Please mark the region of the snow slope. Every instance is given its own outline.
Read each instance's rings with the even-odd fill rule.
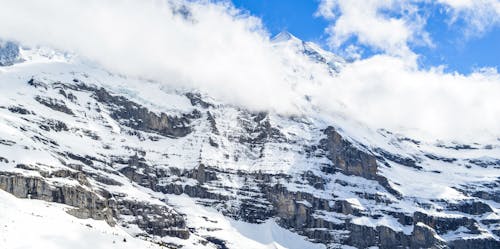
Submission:
[[[91,219],[79,219],[66,213],[71,207],[61,204],[50,203],[43,201],[17,198],[0,189],[0,248],[7,249],[37,248],[58,249],[86,249],[90,248],[101,249],[109,249],[114,248],[118,249],[157,248],[161,248],[159,245],[140,239],[132,237],[129,233],[118,227],[111,227],[103,221],[99,221]]]
[[[9,249],[34,248],[35,244],[37,248],[58,249],[86,249],[90,248],[101,249],[117,248],[121,249],[154,248],[165,248],[159,245],[140,238],[133,237],[126,231],[118,226],[110,227],[106,222],[89,219],[79,219],[66,213],[67,210],[73,208],[66,205],[27,199],[19,199],[0,189],[0,242],[0,248]],[[215,210],[198,205],[190,198],[186,196],[167,196],[177,208],[189,214],[189,225],[197,227],[204,227],[205,231],[201,235],[210,236],[224,240],[229,248],[280,249],[284,248],[297,249],[307,248],[314,249],[324,249],[323,245],[308,242],[302,237],[278,226],[274,221],[270,220],[262,224],[250,224],[225,217]],[[186,248],[201,248],[203,245],[193,246],[186,243]]]

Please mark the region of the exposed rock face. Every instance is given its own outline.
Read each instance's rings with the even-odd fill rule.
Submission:
[[[18,45],[12,42],[6,41],[8,42],[2,42],[0,39],[0,66],[8,66],[12,65],[18,61],[20,60],[20,51]]]
[[[43,178],[33,177],[26,177],[22,175],[3,172],[0,175],[0,188],[20,198],[30,198],[66,204],[77,208],[67,212],[79,218],[90,218],[102,220],[106,220],[109,224],[114,225],[112,210],[107,200],[96,194],[87,190],[80,186],[73,187],[64,185],[60,186],[50,186]]]
[[[415,222],[413,231],[410,235],[395,231],[391,228],[384,226],[378,226],[374,228],[350,223],[348,218],[344,223],[335,223],[319,218],[315,218],[313,214],[319,211],[333,212],[356,217],[363,216],[362,212],[346,201],[336,201],[333,205],[331,201],[315,197],[308,193],[288,191],[283,185],[269,185],[261,182],[273,182],[272,178],[280,178],[280,175],[244,174],[245,179],[251,178],[250,182],[257,182],[261,189],[255,193],[264,193],[265,201],[256,202],[257,200],[240,199],[243,203],[235,213],[229,209],[221,209],[226,215],[251,222],[262,222],[269,218],[275,217],[279,218],[279,224],[295,231],[319,243],[331,244],[330,243],[346,244],[361,248],[376,246],[383,249],[400,248],[447,248],[447,244],[439,238],[435,230],[444,233],[455,230],[461,226],[473,226],[474,221],[465,219],[458,220],[438,218],[419,213],[415,214],[415,218],[409,217],[409,223]],[[186,187],[171,185],[167,188],[161,187],[158,181],[166,173],[155,174],[145,173],[149,176],[148,181],[134,175],[129,175],[130,179],[147,186],[154,185],[153,189],[166,193],[185,194],[194,197],[217,200],[223,203],[231,200],[219,195],[209,194],[204,184],[217,179],[217,170],[200,165],[195,171],[182,173],[177,169],[172,168],[166,175],[175,174],[181,177],[196,179],[198,183],[196,186]],[[330,231],[346,231],[343,236],[334,235]],[[150,168],[144,165],[143,169]]]
[[[83,87],[92,91],[93,91],[97,100],[110,106],[112,110],[112,114],[111,116],[122,124],[131,128],[149,132],[156,132],[162,135],[175,138],[185,136],[191,132],[191,129],[188,125],[191,119],[199,118],[200,114],[197,112],[190,114],[186,114],[182,117],[171,117],[164,113],[157,114],[150,111],[146,108],[121,96],[114,96],[110,94],[103,88],[96,89],[88,87]]]
[[[186,93],[185,95],[190,101],[193,106],[200,106],[200,107],[204,108],[215,107],[211,103],[205,102],[202,98],[200,94],[196,93]]]
[[[479,249],[477,248],[486,249],[493,249],[500,248],[500,241],[490,238],[486,238],[488,239],[479,239],[459,240],[455,240],[450,242],[449,244],[449,248],[452,249]]]
[[[274,175],[258,173],[237,173],[225,172],[218,169],[201,164],[191,171],[187,171],[175,168],[170,168],[166,171],[160,170],[152,170],[152,166],[147,164],[146,160],[133,155],[127,162],[128,166],[121,170],[128,178],[141,185],[163,193],[186,194],[192,197],[215,200],[222,204],[231,202],[231,198],[222,195],[210,193],[207,185],[218,180],[223,175],[228,174],[232,177],[243,178],[250,186],[241,189],[250,189],[252,184],[256,184],[259,190],[239,198],[240,205],[236,208],[224,208],[220,209],[225,215],[251,222],[262,222],[269,218],[277,217],[280,225],[297,232],[319,243],[347,244],[359,248],[365,248],[376,246],[383,249],[398,248],[447,248],[451,246],[464,246],[456,241],[449,245],[438,236],[437,232],[443,234],[464,227],[477,231],[476,221],[465,218],[456,219],[452,218],[440,218],[417,212],[412,216],[408,217],[403,214],[393,214],[401,219],[403,224],[414,226],[413,232],[409,234],[398,232],[387,226],[370,227],[351,223],[349,217],[342,223],[336,223],[314,216],[318,211],[331,212],[358,217],[366,215],[350,203],[343,200],[334,201],[318,198],[308,193],[300,192],[290,192],[284,185],[270,183],[289,178],[285,175]],[[374,156],[355,148],[352,144],[345,140],[336,132],[330,130],[330,135],[326,138],[333,141],[322,140],[323,146],[327,146],[329,154],[335,157],[328,157],[340,164],[342,172],[359,176],[380,182],[381,177],[376,174],[377,164]],[[179,185],[172,183],[168,185],[161,184],[161,179],[172,175],[186,179],[196,179],[197,185],[184,185],[181,180]],[[490,210],[482,204],[471,204],[472,208],[467,205],[462,210],[463,212],[479,213]],[[321,178],[309,173],[304,175],[313,187]],[[331,231],[346,231],[342,236],[332,234]],[[492,241],[477,241],[477,243],[488,245]]]
[[[135,224],[142,228],[148,233],[152,235],[165,236],[172,236],[185,239],[189,238],[189,233],[185,225],[184,217],[178,214],[174,211],[165,207],[151,204],[118,199],[111,195],[106,190],[102,190],[100,195],[82,186],[52,185],[47,182],[44,178],[38,177],[26,177],[22,175],[5,172],[0,172],[0,189],[8,192],[20,198],[29,198],[65,204],[76,208],[66,211],[70,214],[78,218],[85,219],[90,218],[100,220],[104,220],[109,224],[113,226],[116,224],[116,220],[120,220],[125,216],[132,216],[132,218],[127,220],[127,224]],[[88,182],[83,174],[66,171],[60,172],[45,177],[51,177],[74,178],[70,175],[77,176],[78,182]]]
[[[272,141],[282,141],[284,140],[283,136],[280,131],[272,126],[270,122],[266,113],[261,112],[256,114],[251,114],[245,119],[239,119],[242,125],[246,132],[239,138],[239,143],[246,143],[255,146],[261,145],[267,142]]]
[[[408,246],[408,236],[400,232],[396,232],[390,228],[385,226],[378,226],[376,228],[378,236],[378,242],[374,243],[380,245],[380,248],[396,248],[406,246]],[[362,241],[363,241],[364,238],[358,238]]]
[[[354,175],[363,177],[372,180],[377,180],[377,164],[375,156],[360,150],[353,146],[352,143],[346,140],[332,127],[328,127],[324,132],[328,138],[321,140],[321,145],[327,152],[327,157],[332,161],[334,166],[339,169],[344,173],[350,175]]]
[[[390,153],[379,148],[375,150],[380,156],[379,158],[383,160],[388,160],[399,164],[418,169],[422,169],[422,167],[418,166],[416,160],[411,158],[398,156]],[[435,157],[430,157],[436,160],[447,160],[441,158]],[[430,155],[425,155],[428,156]]]
[[[411,243],[411,248],[436,248],[434,249],[443,248],[447,248],[445,241],[441,241],[437,238],[437,234],[429,227],[421,223],[417,223],[414,227],[414,231],[412,232]]]
[[[421,223],[426,225],[432,228],[437,232],[441,234],[444,234],[450,231],[455,231],[461,227],[465,227],[469,229],[471,233],[479,233],[476,220],[470,219],[464,217],[458,218],[438,217],[432,216],[419,212],[415,212],[413,219],[415,224]]]
[[[479,201],[469,200],[471,201],[463,201],[457,204],[450,204],[449,207],[450,210],[460,211],[460,212],[469,214],[474,215],[481,215],[489,212],[493,212],[492,208],[487,204]]]
[[[480,198],[486,200],[491,200],[495,202],[500,203],[500,191],[495,189],[490,189],[493,190],[489,192],[485,191],[479,191],[472,193],[472,196]]]
[[[40,128],[46,131],[57,131],[55,132],[67,131],[69,130],[66,124],[58,120],[54,120],[48,119],[43,123],[39,125]]]
[[[65,113],[71,115],[73,115],[73,113],[66,105],[63,101],[55,99],[42,97],[40,96],[36,96],[35,99],[38,102],[52,109],[53,110]]]
[[[130,216],[132,220],[127,223],[130,224],[135,224],[144,230],[147,234],[161,236],[161,237],[166,236],[177,237],[183,239],[188,239],[190,235],[188,229],[187,231],[184,217],[169,209],[164,206],[152,205],[149,203],[145,203],[129,201],[120,201],[118,205],[118,211],[121,216]]]
[[[8,110],[14,113],[18,113],[23,115],[32,114],[30,111],[23,107],[19,106],[10,106],[9,105]]]

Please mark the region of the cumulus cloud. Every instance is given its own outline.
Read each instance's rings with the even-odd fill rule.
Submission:
[[[430,35],[424,30],[427,22],[427,13],[430,9],[443,8],[448,15],[450,25],[457,25],[462,29],[466,37],[477,37],[482,35],[493,27],[500,25],[500,0],[440,0],[436,1],[420,0],[321,0],[316,15],[332,21],[326,31],[329,36],[329,45],[337,49],[352,38],[356,39],[356,43],[368,46],[379,51],[393,55],[414,57],[414,53],[409,49],[408,45],[433,46]]]
[[[417,8],[410,1],[402,0],[322,0],[316,14],[332,21],[332,24],[328,27],[326,31],[330,36],[329,41],[329,45],[335,48],[339,48],[344,43],[352,38],[357,39],[357,43],[368,46],[380,51],[394,55],[403,56],[409,56],[413,55],[408,46],[408,42],[416,42],[420,43],[431,44],[427,34],[423,29],[425,21],[418,13]]]
[[[0,37],[9,38],[28,45],[45,45],[79,54],[98,62],[107,68],[131,76],[138,76],[157,80],[178,86],[200,88],[217,97],[223,96],[231,101],[262,109],[271,106],[278,111],[285,112],[291,110],[293,95],[285,85],[280,58],[274,55],[268,37],[259,19],[241,13],[226,2],[211,3],[206,1],[127,0],[123,1],[101,0],[74,0],[18,1],[0,0]],[[262,96],[259,101],[255,101],[254,96]],[[187,19],[182,13],[190,13]]]
[[[477,37],[482,35],[490,29],[496,26],[500,25],[500,0],[439,0],[438,2],[445,6],[446,10],[451,14],[450,24],[454,24],[461,20],[464,22],[464,32],[467,37]]]
[[[273,44],[259,19],[242,13],[226,2],[163,0],[50,0],[40,1],[32,0],[18,1],[0,0],[0,37],[33,46],[42,45],[73,52],[98,63],[112,71],[131,76],[148,78],[176,87],[199,89],[223,101],[257,110],[269,110],[284,114],[309,114],[313,112],[331,117],[343,116],[362,123],[374,129],[382,128],[411,135],[445,139],[496,139],[500,134],[498,127],[500,120],[500,75],[494,70],[483,70],[470,75],[448,74],[436,68],[422,70],[417,67],[416,56],[409,48],[408,43],[419,40],[430,43],[422,27],[425,20],[411,17],[419,17],[414,5],[405,1],[332,1],[324,0],[318,13],[332,20],[332,42],[340,44],[354,35],[363,44],[379,49],[382,53],[366,59],[361,59],[346,65],[338,75],[332,76],[325,66],[313,62],[290,47]],[[372,22],[372,26],[364,27],[360,19]],[[350,53],[358,55],[357,47],[350,47]]]
[[[500,81],[496,69],[481,69],[469,75],[463,75],[456,73],[445,73],[438,67],[425,70],[418,67],[418,54],[411,50],[410,45],[433,46],[432,39],[425,29],[429,10],[444,8],[449,17],[449,25],[462,25],[466,37],[479,36],[489,29],[500,23],[500,0],[441,0],[434,2],[423,0],[370,0],[366,1],[350,0],[321,0],[316,15],[331,21],[326,31],[329,36],[329,46],[349,55],[361,45],[368,47],[376,52],[375,56],[363,59],[356,53],[358,61],[351,64],[342,71],[337,79],[343,83],[322,91],[324,92],[335,88],[336,98],[345,108],[347,115],[352,115],[373,127],[385,127],[395,130],[405,130],[410,133],[412,126],[430,137],[437,136],[452,138],[465,137],[493,138],[498,136],[499,102],[496,97],[500,92]]]
[[[413,65],[400,58],[386,55],[379,55],[366,59],[357,61],[345,68],[335,80],[334,86],[329,86],[322,90],[323,102],[318,104],[333,111],[341,110],[348,116],[357,117],[359,121],[373,127],[381,127],[394,131],[398,131],[411,136],[431,138],[493,140],[498,137],[498,123],[500,119],[500,75],[494,70],[480,71],[469,75],[453,74],[445,73],[437,68],[426,70],[420,70]],[[328,104],[332,97],[344,104],[342,109]]]

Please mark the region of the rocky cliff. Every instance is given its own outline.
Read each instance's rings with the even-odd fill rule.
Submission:
[[[161,88],[159,83],[139,80],[145,89],[158,89],[154,96],[134,86],[135,79],[128,79],[81,65],[48,63],[44,66],[30,65],[0,75],[1,96],[0,111],[0,188],[20,198],[36,199],[69,205],[68,213],[79,218],[104,220],[111,226],[117,226],[140,238],[173,248],[194,246],[198,248],[245,248],[244,244],[221,233],[228,229],[220,219],[229,219],[232,228],[246,226],[265,227],[272,221],[282,229],[308,243],[311,248],[467,248],[500,248],[500,172],[500,144],[481,145],[425,142],[383,130],[373,131],[332,121],[327,122],[311,116],[285,116],[270,112],[255,112],[216,101],[202,93]]]

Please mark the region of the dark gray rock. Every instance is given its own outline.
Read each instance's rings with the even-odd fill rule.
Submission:
[[[46,106],[53,110],[65,113],[71,115],[75,114],[71,111],[71,109],[67,107],[64,101],[51,98],[47,97],[37,96],[36,95],[35,100],[41,104]]]
[[[44,130],[46,131],[50,131],[50,130],[58,132],[64,131],[68,131],[69,129],[65,123],[61,121],[52,119],[45,119],[39,126],[39,128]]]
[[[21,106],[10,106],[9,105],[8,110],[13,113],[17,113],[22,115],[33,114],[32,112]]]
[[[46,201],[66,204],[76,208],[66,211],[70,214],[78,218],[85,219],[89,218],[103,220],[112,226],[116,224],[116,219],[121,220],[121,216],[132,216],[132,219],[127,219],[127,224],[136,224],[150,235],[167,236],[172,236],[184,239],[189,238],[189,231],[187,230],[184,217],[173,210],[164,206],[150,204],[127,200],[118,199],[107,191],[101,190],[100,196],[95,192],[79,186],[65,186],[67,185],[55,186],[51,185],[42,177],[28,177],[18,174],[4,172],[0,172],[0,189],[8,192],[19,198],[27,198],[38,199]],[[48,178],[54,177],[69,178],[77,179],[80,184],[90,186],[86,177],[83,173],[66,170],[61,170],[51,173],[42,173],[43,177]]]
[[[207,111],[207,119],[209,122],[211,129],[212,133],[218,135],[220,134],[218,128],[217,129],[217,124],[214,117],[213,116],[210,111]]]
[[[247,145],[253,147],[258,147],[262,148],[262,145],[266,143],[271,141],[276,142],[285,142],[286,140],[284,135],[280,131],[280,130],[272,126],[268,117],[268,114],[264,112],[258,113],[251,113],[243,116],[239,118],[239,122],[242,127],[246,132],[240,136],[238,140],[239,142]]]
[[[123,200],[117,203],[119,215],[131,217],[132,220],[127,221],[128,224],[134,224],[136,225],[145,231],[150,235],[177,237],[183,239],[189,239],[190,234],[186,226],[184,217],[173,210],[164,206],[154,205],[150,203],[145,203],[133,201]]]
[[[415,212],[413,216],[413,220],[414,224],[422,223],[432,228],[439,234],[444,234],[450,231],[454,231],[460,228],[460,227],[464,227],[470,230],[470,233],[479,234],[477,222],[473,219],[470,219],[466,217],[455,218],[447,217],[441,217],[433,216],[420,212]]]
[[[360,176],[367,179],[373,180],[377,180],[377,166],[376,157],[355,147],[352,143],[346,140],[332,127],[328,127],[324,132],[326,134],[327,138],[321,140],[320,143],[321,148],[327,152],[327,156],[332,162],[334,166],[341,170],[344,174],[351,175]]]
[[[490,212],[493,212],[492,208],[487,204],[483,202],[474,200],[471,200],[467,201],[462,201],[458,203],[449,204],[448,207],[451,210],[474,215],[479,215]]]
[[[500,203],[500,190],[498,190],[495,188],[494,188],[490,190],[492,191],[480,191],[474,192],[470,195],[486,200],[491,200],[495,202]]]
[[[0,189],[8,192],[19,198],[27,198],[38,199],[46,201],[66,204],[77,208],[69,210],[68,213],[79,218],[92,218],[107,221],[110,225],[114,225],[113,214],[108,201],[95,193],[87,190],[79,186],[68,186],[64,185],[60,186],[50,186],[43,178],[37,177],[28,177],[18,174],[4,172],[0,172]]]
[[[27,83],[31,86],[37,88],[42,88],[46,90],[48,89],[48,85],[41,81],[35,80],[35,78],[31,78]]]
[[[414,159],[393,154],[384,150],[380,148],[378,148],[374,151],[380,155],[380,159],[384,160],[386,159],[393,162],[398,163],[398,164],[414,168],[420,170],[422,169],[422,167],[417,165],[417,160]]]
[[[411,235],[411,248],[419,249],[420,248],[431,248],[435,249],[442,248],[447,248],[447,246],[445,242],[437,238],[437,235],[435,231],[429,227],[421,223],[417,223],[416,225],[415,223],[414,229]]]
[[[490,238],[486,238],[482,239],[472,239],[454,240],[449,242],[448,245],[451,249],[496,249],[500,248],[500,241]]]
[[[16,144],[16,142],[11,140],[3,139],[0,138],[0,144],[2,145],[11,146],[15,144]]]
[[[408,247],[409,243],[409,239],[408,236],[400,232],[397,232],[388,227],[384,226],[378,226],[376,228],[378,235],[378,244],[380,248],[401,248]]]
[[[200,94],[198,93],[186,93],[185,95],[190,101],[193,106],[199,106],[203,108],[215,107],[214,106],[214,105],[203,100]]]
[[[187,134],[191,133],[191,129],[189,125],[191,119],[196,119],[202,116],[198,111],[178,117],[170,116],[164,113],[157,114],[138,104],[129,100],[125,97],[112,95],[103,88],[96,89],[88,86],[80,85],[80,87],[93,92],[96,100],[107,105],[111,111],[111,117],[123,125],[139,130],[149,132],[155,132],[165,136],[174,138],[186,136]]]

